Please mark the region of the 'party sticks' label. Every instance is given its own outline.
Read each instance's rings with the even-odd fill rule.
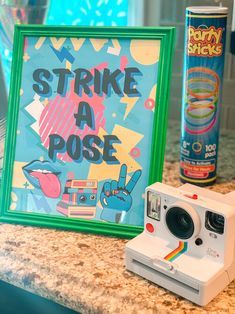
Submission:
[[[223,47],[223,43],[221,42],[222,38],[223,30],[221,27],[217,28],[213,27],[215,26],[211,26],[208,28],[202,28],[202,26],[196,28],[192,26],[190,26],[188,30],[188,47],[187,54],[191,56],[197,56],[208,57],[221,56]]]

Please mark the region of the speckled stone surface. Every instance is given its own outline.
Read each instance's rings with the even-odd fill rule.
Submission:
[[[125,270],[124,263],[124,248],[126,240],[105,237],[78,233],[12,225],[2,224],[0,228],[0,279],[64,305],[81,313],[171,313],[235,313],[235,282],[233,282],[205,308],[201,308],[184,299]],[[232,155],[235,151],[235,134],[223,134],[221,144],[220,163],[218,183],[211,189],[225,193],[235,188],[235,172],[233,163],[235,159]],[[180,185],[178,178],[178,137],[177,126],[171,125],[169,129],[166,159],[164,174],[164,182],[176,186]],[[227,151],[231,147],[231,154]]]

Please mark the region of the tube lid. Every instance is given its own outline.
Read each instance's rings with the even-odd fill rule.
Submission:
[[[192,7],[187,7],[186,10],[192,12],[192,13],[209,14],[226,14],[228,13],[228,9],[227,7],[213,6],[190,6]]]

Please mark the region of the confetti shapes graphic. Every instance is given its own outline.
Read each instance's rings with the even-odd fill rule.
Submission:
[[[160,49],[160,41],[152,40],[131,40],[130,48],[130,52],[134,60],[140,64],[145,65],[151,65],[157,62],[158,62],[159,58]]]
[[[112,39],[112,41],[113,47],[109,46],[107,50],[107,53],[112,54],[116,56],[119,56],[121,51],[121,47],[118,40],[116,39]]]
[[[90,0],[79,0],[61,1],[58,7],[58,0],[51,0],[51,3],[47,21],[47,24],[68,25],[78,25],[101,26],[123,26],[127,25],[128,21],[128,9],[129,5],[128,0],[98,0],[94,1]]]
[[[156,95],[157,85],[155,84],[152,88],[150,92],[149,97],[145,100],[144,105],[146,109],[151,110],[153,111],[155,107],[155,103]]]
[[[108,41],[108,39],[103,39],[91,38],[90,41],[95,51],[99,52],[104,46]]]
[[[125,120],[131,111],[133,109],[139,98],[140,97],[133,97],[131,98],[126,95],[125,96],[121,98],[120,103],[126,104],[126,109],[124,117],[124,121]]]
[[[25,107],[25,111],[27,111],[34,120],[34,122],[30,125],[31,129],[35,131],[38,135],[39,133],[39,120],[42,113],[44,109],[44,105],[40,102],[40,96],[36,94],[35,93],[34,99],[30,104]]]
[[[56,55],[60,61],[61,63],[65,60],[66,60],[71,63],[73,63],[75,59],[71,53],[69,52],[67,48],[63,47],[62,48],[60,51],[55,49],[52,45],[51,48]]]

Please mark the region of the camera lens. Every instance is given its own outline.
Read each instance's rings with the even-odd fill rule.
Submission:
[[[207,229],[214,232],[219,234],[223,234],[224,232],[224,217],[222,215],[207,211],[206,214],[206,221],[205,225]]]
[[[183,239],[188,239],[193,235],[194,231],[194,224],[193,220],[190,215],[187,211],[180,207],[171,207],[166,214],[166,223],[168,228],[172,234],[178,238]]]
[[[82,195],[81,197],[80,195],[80,200],[81,202],[85,202],[87,198],[85,197],[87,196]]]

